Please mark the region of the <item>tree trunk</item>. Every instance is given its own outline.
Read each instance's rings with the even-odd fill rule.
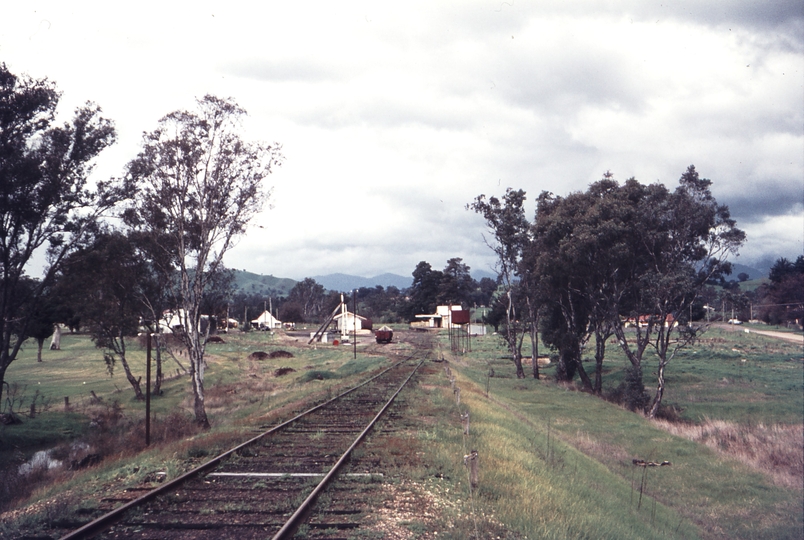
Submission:
[[[593,387],[592,382],[585,370],[582,364],[582,359],[579,353],[576,357],[577,371],[585,389],[589,391],[593,391]]]
[[[0,411],[4,410],[3,409],[3,403],[2,399],[4,387],[8,385],[5,381],[5,374],[8,364],[2,360],[6,359],[0,358]]]
[[[595,381],[593,390],[595,394],[600,395],[602,392],[602,372],[603,362],[605,355],[605,343],[608,336],[596,332],[595,336],[596,344],[596,348],[595,359],[596,363],[595,372]]]
[[[514,361],[516,369],[516,375],[519,380],[525,378],[524,370],[523,368],[521,355],[520,355],[518,350],[514,346],[513,358],[514,356]]]
[[[527,303],[529,312],[530,324],[530,337],[532,348],[532,370],[534,379],[540,379],[540,376],[538,362],[539,351],[538,342],[538,316],[535,314],[531,304],[530,298],[528,296]]]
[[[658,369],[657,380],[657,389],[652,404],[648,413],[648,418],[655,418],[662,401],[665,384],[664,371],[665,373],[666,362],[660,361]]]
[[[521,340],[517,345],[517,335],[516,331],[513,327],[513,322],[515,318],[511,289],[507,291],[508,304],[506,312],[506,336],[509,347],[512,354],[516,369],[516,374],[517,378],[525,378],[524,370],[522,365],[521,356]]]
[[[58,323],[54,325],[54,331],[51,342],[50,346],[50,350],[60,350],[60,341],[61,333],[60,326]]]
[[[533,359],[533,379],[540,379],[539,372],[539,338],[533,336],[533,333],[531,333],[530,338],[532,354],[531,358]]]
[[[194,408],[195,420],[198,425],[204,429],[208,429],[211,427],[205,410],[204,375],[205,364],[204,361],[204,344],[207,336],[200,333],[198,325],[200,318],[194,311],[187,310],[188,315],[188,319],[185,325],[184,335],[190,362],[190,372],[194,397]]]
[[[210,429],[210,424],[205,409],[205,400],[203,380],[203,374],[204,370],[203,361],[192,356],[190,364],[190,372],[194,397],[194,411],[196,423],[204,429]]]
[[[44,338],[40,339],[37,339],[38,348],[37,353],[37,362],[42,362],[42,353],[44,341]]]
[[[155,347],[155,358],[156,368],[155,379],[153,389],[153,395],[160,395],[161,391],[161,387],[163,376],[162,372],[161,357],[161,341],[159,338],[159,334],[155,334],[153,335]]]
[[[125,374],[128,381],[131,385],[135,392],[136,398],[138,400],[144,400],[144,395],[140,385],[141,381],[141,377],[138,379],[134,377],[131,371],[130,367],[124,354],[119,355],[121,363],[124,369]]]

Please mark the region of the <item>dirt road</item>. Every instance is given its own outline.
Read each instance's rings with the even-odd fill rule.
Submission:
[[[717,324],[716,326],[725,330],[738,331],[757,334],[784,340],[796,343],[804,344],[804,335],[785,332],[766,330],[757,330],[753,328],[724,324]]]

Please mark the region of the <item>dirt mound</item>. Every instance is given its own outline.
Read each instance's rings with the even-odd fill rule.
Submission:
[[[296,371],[295,369],[288,367],[282,367],[275,370],[274,375],[275,377],[279,377]]]
[[[273,359],[278,358],[293,358],[294,356],[293,354],[287,351],[281,350],[277,350],[279,351],[274,351],[270,353],[269,357]]]
[[[252,353],[251,353],[248,358],[254,360],[264,360],[270,357],[271,356],[267,353],[262,351],[256,351]]]
[[[219,336],[211,336],[207,338],[206,343],[225,343],[225,341]]]
[[[14,414],[6,413],[0,415],[0,425],[6,425],[23,424],[22,420]]]

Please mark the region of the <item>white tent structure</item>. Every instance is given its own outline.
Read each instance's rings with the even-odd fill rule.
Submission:
[[[282,327],[282,322],[277,319],[268,311],[264,311],[259,317],[250,321],[253,327],[259,328],[276,329]]]
[[[172,310],[166,310],[163,312],[162,317],[158,322],[159,328],[158,332],[169,334],[176,330],[180,330],[183,326],[183,322],[185,318],[185,311],[182,307],[174,311]],[[207,328],[210,324],[209,315],[201,315],[201,319],[199,323],[199,332],[206,332]]]

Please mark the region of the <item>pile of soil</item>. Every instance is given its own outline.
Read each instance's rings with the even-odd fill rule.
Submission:
[[[219,336],[211,336],[207,338],[206,343],[225,343],[225,341]]]
[[[268,359],[270,355],[268,353],[261,351],[256,351],[252,353],[251,353],[248,358],[252,360],[263,360]]]
[[[0,414],[0,425],[10,425],[19,424],[23,423],[19,417],[14,414],[6,413],[2,413],[4,414]]]
[[[288,367],[282,367],[275,370],[274,375],[275,377],[279,377],[289,373],[292,373],[296,371],[295,369]]]
[[[274,351],[270,353],[269,357],[273,359],[278,358],[293,358],[294,356],[293,354],[287,351],[281,350],[277,350],[279,351]]]

